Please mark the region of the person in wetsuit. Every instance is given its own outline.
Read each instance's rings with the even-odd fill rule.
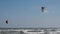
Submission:
[[[41,11],[44,12],[45,7],[41,7]]]
[[[8,20],[6,20],[6,24],[8,24]]]

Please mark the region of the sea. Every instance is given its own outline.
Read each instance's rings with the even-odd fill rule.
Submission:
[[[0,28],[0,34],[60,34],[60,28]]]

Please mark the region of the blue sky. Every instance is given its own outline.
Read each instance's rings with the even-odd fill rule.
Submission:
[[[60,27],[60,3],[59,5],[60,1],[60,0],[45,0],[45,2],[43,3],[42,0],[0,0],[0,27],[4,27],[7,28],[5,27],[12,28],[16,28],[25,27],[23,28],[28,27],[30,28],[31,27],[40,27],[38,28],[43,27]],[[49,13],[45,13],[43,14],[40,9],[40,8],[43,4],[44,4],[44,5],[45,7],[48,12]],[[9,22],[9,24],[6,24],[5,21],[7,18]]]

